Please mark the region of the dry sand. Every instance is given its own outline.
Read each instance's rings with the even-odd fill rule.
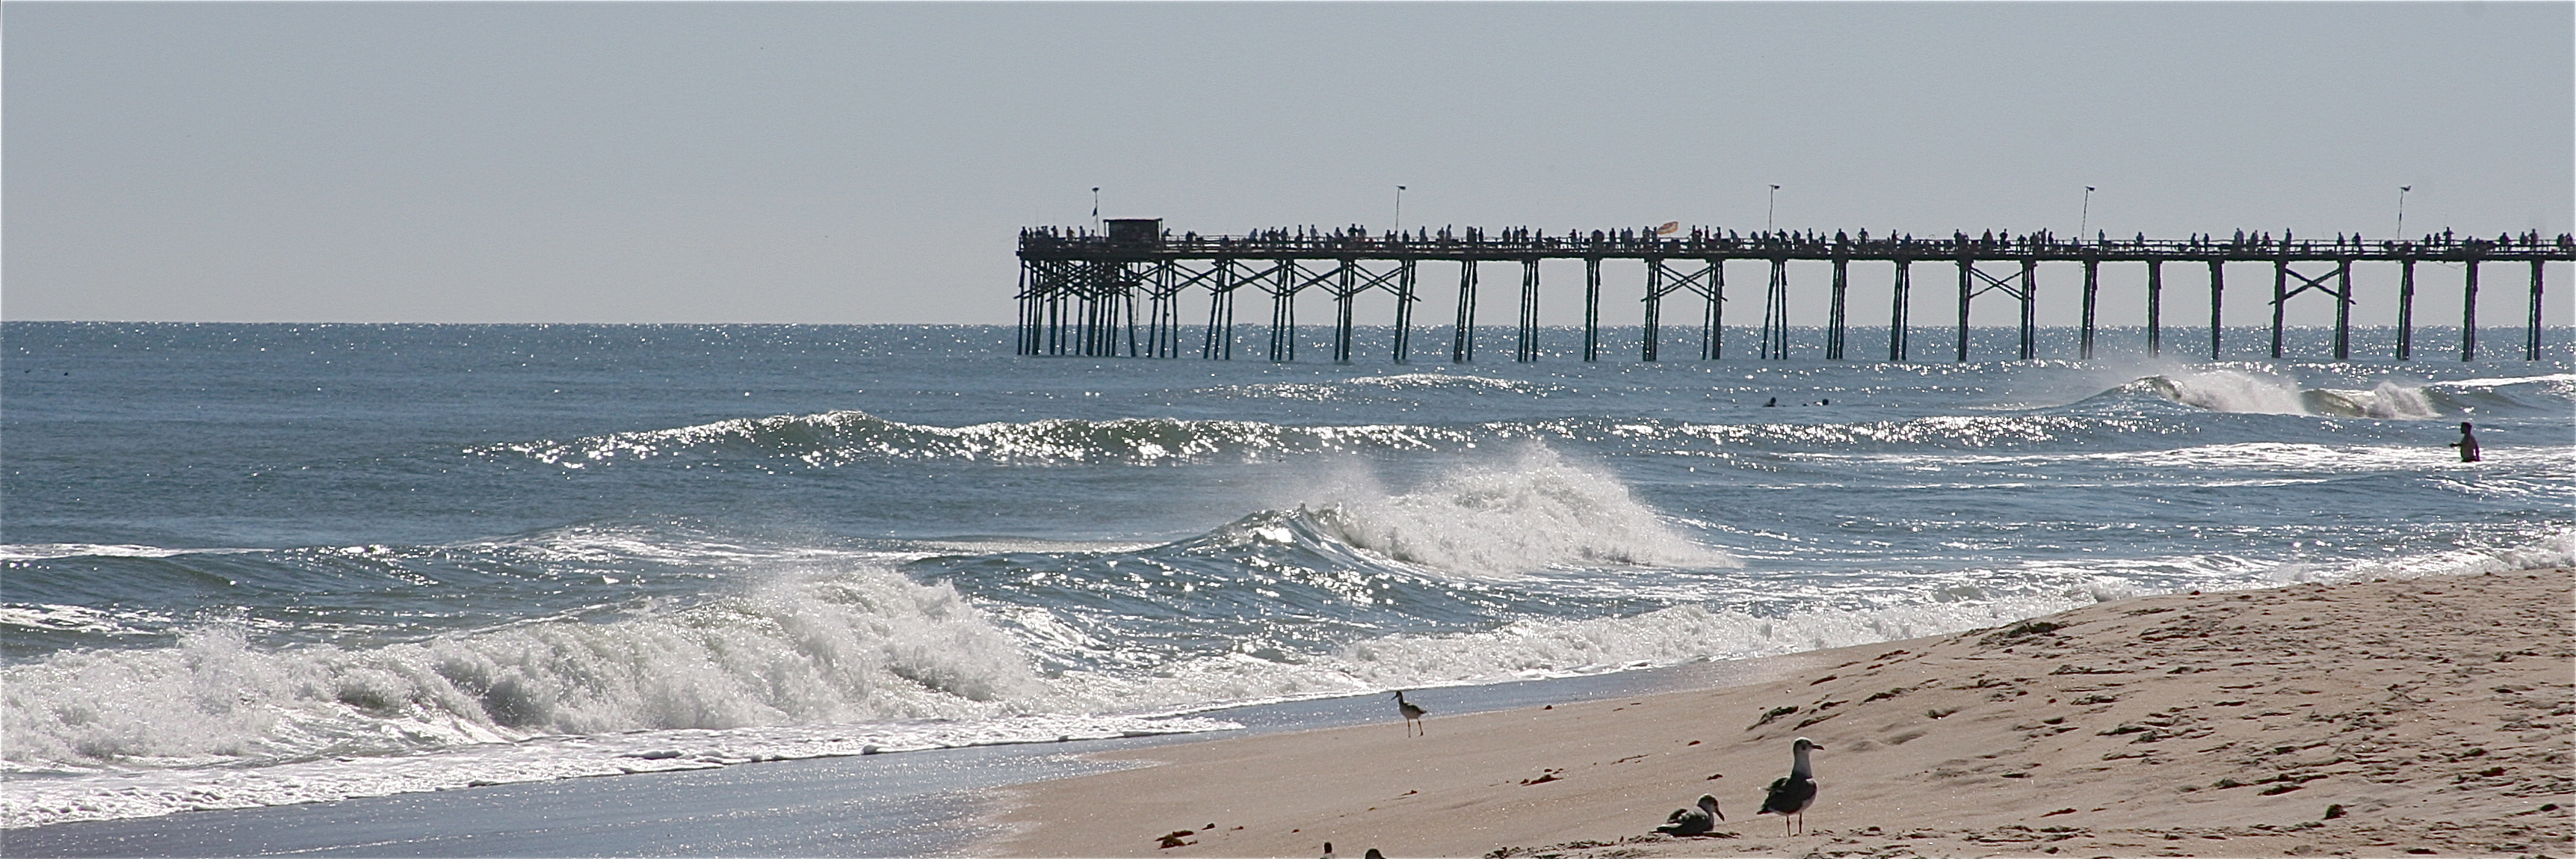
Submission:
[[[1436,689],[1413,697],[1433,711],[1425,738],[1388,723],[1102,754],[1157,765],[1017,788],[988,819],[1007,833],[976,853],[1030,856],[1316,856],[1327,840],[1350,858],[1373,846],[1389,856],[2010,856],[2571,855],[2571,716],[2576,714],[2576,653],[2569,648],[2575,574],[2554,570],[2125,599],[1991,630],[1778,658],[1767,680],[1744,686],[1443,718]],[[1754,816],[1769,781],[1787,773],[1793,737],[1813,738],[1820,794],[1802,835],[1786,836],[1778,816]],[[1727,819],[1712,838],[1650,835],[1667,812],[1714,792]]]

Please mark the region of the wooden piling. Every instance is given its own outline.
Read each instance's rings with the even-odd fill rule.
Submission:
[[[2084,278],[2081,301],[2080,346],[2080,359],[2091,360],[2094,356],[2096,303],[2099,281],[2099,257],[2087,257],[2084,261]]]
[[[1210,307],[1202,358],[1212,360],[1232,360],[1234,303],[1235,292],[1240,283],[1233,278],[1236,263],[1230,259],[1217,259],[1214,264],[1210,296]]]
[[[1298,290],[1300,272],[1295,260],[1282,261],[1276,272],[1276,284],[1271,290],[1273,298],[1273,313],[1270,326],[1269,360],[1273,362],[1289,362],[1295,360],[1295,327],[1294,298]]]
[[[1723,261],[1719,259],[1708,259],[1699,280],[1706,286],[1702,294],[1704,300],[1702,338],[1700,357],[1705,360],[1716,360],[1722,357],[1724,296]]]
[[[1519,329],[1516,341],[1515,360],[1521,363],[1536,362],[1539,356],[1539,258],[1532,257],[1523,259],[1523,279],[1520,300]]]
[[[2275,260],[2275,292],[2272,304],[2272,316],[2270,357],[2275,360],[2282,358],[2283,344],[2283,332],[2287,294],[2288,261],[2284,258]]]
[[[2147,300],[2145,324],[2148,354],[2152,357],[2161,355],[2161,272],[2162,260],[2148,261]]]
[[[1891,314],[1889,340],[1889,361],[1902,362],[1907,359],[1907,337],[1908,333],[1907,312],[1909,304],[1910,280],[1910,267],[1912,260],[1904,258],[1893,259],[1895,269],[1891,295]]]
[[[1136,283],[1127,264],[1121,264],[1113,272],[1115,279],[1111,285],[1118,303],[1124,314],[1124,323],[1127,357],[1140,357],[1138,316],[1134,290]]]
[[[2401,276],[2398,300],[2396,359],[2402,361],[2411,360],[2412,346],[2412,327],[2415,290],[2415,260],[2411,254],[2411,245],[2409,254],[2401,259]]]
[[[1845,317],[1846,307],[1847,277],[1848,258],[1838,255],[1832,261],[1832,276],[1826,352],[1826,358],[1830,360],[1842,360],[1844,356],[1846,321]]]
[[[1018,325],[1015,335],[1015,354],[1025,356],[1032,354],[1033,315],[1036,311],[1036,295],[1029,288],[1029,269],[1036,263],[1023,260],[1018,275],[1018,287],[1015,295],[1018,317]]]
[[[1771,277],[1765,303],[1765,309],[1763,358],[1771,360],[1787,360],[1789,348],[1788,288],[1785,256],[1773,256],[1771,260]]]
[[[1473,356],[1473,328],[1476,294],[1478,261],[1472,259],[1462,260],[1457,305],[1457,314],[1451,355],[1453,363],[1466,363],[1471,361]]]
[[[2209,279],[2210,301],[2210,351],[2212,360],[2218,360],[2222,355],[2222,302],[2224,287],[2223,260],[2211,258],[2208,262],[2210,275]]]
[[[1393,364],[1409,364],[1409,334],[1413,305],[1419,298],[1415,295],[1416,279],[1416,259],[1404,258],[1398,262],[1398,284],[1395,291],[1396,303],[1395,327],[1391,348]]]
[[[1598,316],[1601,284],[1600,279],[1600,268],[1601,258],[1597,256],[1584,257],[1586,268],[1586,295],[1583,346],[1583,361],[1593,362],[1598,359],[1599,343]]]
[[[2480,261],[2473,251],[2465,262],[2462,328],[2462,361],[2475,361],[2477,344],[2476,339],[2476,316]]]
[[[2350,275],[2351,259],[2339,260],[2336,273],[2338,288],[2334,295],[2336,299],[2336,318],[2333,345],[2334,361],[2349,361],[2350,347],[2351,310],[2354,302]]]
[[[2021,260],[2020,325],[2019,360],[2029,361],[2036,357],[2036,324],[2035,320],[2036,292],[2035,274],[2037,262],[2035,258],[2025,257]]]
[[[1958,261],[1959,275],[1956,354],[1955,361],[1964,363],[1968,358],[1970,330],[1969,321],[1970,307],[1972,296],[1973,261],[1964,248]]]
[[[1336,307],[1336,326],[1335,331],[1334,364],[1351,364],[1353,345],[1353,307],[1357,293],[1355,288],[1356,264],[1352,259],[1344,258],[1336,270],[1333,291]]]
[[[1654,363],[1658,358],[1660,305],[1663,294],[1663,269],[1661,258],[1646,258],[1646,276],[1641,354],[1641,361]]]
[[[2524,360],[2531,361],[2539,360],[2542,343],[2542,315],[2545,260],[2533,259],[2529,262],[2531,270]]]

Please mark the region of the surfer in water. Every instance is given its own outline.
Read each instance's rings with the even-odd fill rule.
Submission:
[[[2480,462],[2481,458],[2478,442],[2473,432],[2472,423],[2462,421],[2460,425],[2461,439],[2448,445],[2459,449],[2460,458],[2462,462]]]

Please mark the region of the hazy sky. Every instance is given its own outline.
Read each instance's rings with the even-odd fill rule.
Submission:
[[[1215,233],[1294,224],[1388,226],[1399,183],[1407,225],[1606,229],[1665,221],[1759,229],[1772,182],[1782,228],[2075,232],[2089,184],[2091,225],[2118,235],[2259,230],[2390,235],[2404,184],[2408,231],[2570,231],[2576,202],[2576,3],[1581,4],[107,3],[9,2],[6,7],[0,314],[7,318],[214,321],[1009,322],[1017,227],[1088,222],[1095,185],[1106,217],[1162,217],[1172,229]],[[2072,318],[2066,275],[2043,270],[2043,322]],[[2490,291],[2489,319],[2519,324],[2518,287]],[[1551,298],[1552,322],[1580,302]],[[2576,293],[2561,265],[2556,294]]]

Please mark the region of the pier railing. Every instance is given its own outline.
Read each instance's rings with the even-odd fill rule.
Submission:
[[[1035,228],[1020,233],[1020,352],[1024,354],[1175,357],[1179,354],[1181,294],[1202,289],[1210,300],[1201,357],[1232,358],[1235,292],[1249,287],[1272,298],[1269,359],[1295,360],[1295,297],[1310,289],[1324,291],[1336,302],[1334,360],[1351,360],[1354,298],[1378,290],[1395,296],[1393,360],[1409,361],[1412,315],[1422,262],[1457,263],[1459,284],[1450,360],[1472,361],[1479,262],[1516,262],[1522,266],[1517,361],[1538,360],[1539,261],[1582,260],[1586,266],[1583,360],[1599,360],[1600,262],[1617,258],[1645,262],[1643,361],[1659,360],[1662,300],[1683,291],[1703,299],[1699,358],[1722,358],[1727,261],[1765,261],[1769,269],[1757,357],[1789,358],[1788,261],[1818,261],[1832,264],[1825,359],[1845,358],[1850,262],[1893,263],[1888,360],[1909,360],[1906,338],[1913,267],[1920,262],[1957,266],[1957,360],[1967,360],[1970,306],[1977,297],[1999,292],[2020,305],[2020,359],[2036,358],[2035,317],[2039,262],[2071,262],[2083,265],[2079,358],[2093,357],[2101,263],[2144,263],[2147,267],[2146,337],[2149,354],[2161,354],[2163,265],[2199,263],[2208,269],[2210,355],[2219,358],[2226,263],[2270,263],[2273,269],[2271,356],[2281,358],[2285,308],[2290,300],[2314,291],[2335,301],[2334,360],[2349,360],[2353,264],[2384,262],[2399,266],[2396,359],[2412,359],[2417,262],[2457,263],[2463,273],[2462,360],[2477,357],[2476,299],[2481,265],[2523,263],[2530,268],[2524,358],[2539,358],[2546,263],[2576,261],[2576,236],[2529,233],[2478,239],[2444,233],[2404,240],[2325,239],[2242,232],[2171,239],[1953,233],[1947,237],[1799,232],[1740,233],[1669,227],[1549,234],[1528,229],[1400,232],[1268,230],[1243,235]]]

